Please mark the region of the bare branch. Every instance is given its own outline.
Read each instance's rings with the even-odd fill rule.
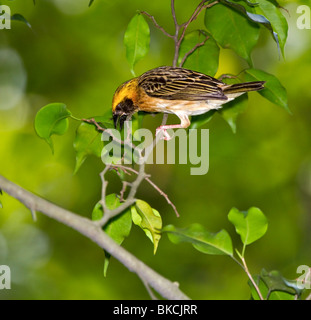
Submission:
[[[147,16],[150,20],[152,20],[153,23],[155,27],[162,31],[165,35],[171,38],[174,38],[174,35],[172,35],[165,30],[165,29],[158,24],[154,17],[154,16],[151,15],[145,11],[141,11],[140,13]]]
[[[177,65],[179,54],[180,47],[185,35],[187,30],[189,26],[199,15],[202,11],[203,10],[211,7],[220,2],[217,0],[211,3],[205,4],[208,1],[206,0],[201,1],[199,5],[196,8],[191,16],[187,21],[182,24],[178,24],[176,16],[174,0],[171,0],[172,14],[175,26],[175,36],[173,37],[175,44],[175,50],[173,62],[173,66],[176,67]],[[179,35],[181,28],[182,30],[181,35]]]
[[[178,212],[176,207],[169,198],[167,194],[160,189],[149,177],[151,176],[147,175],[146,175],[144,179],[156,190],[165,198],[169,205],[171,205],[171,206],[176,214],[177,218],[178,217],[180,216]],[[113,166],[119,168],[120,168],[123,170],[127,170],[132,172],[138,175],[140,173],[134,169],[130,167],[128,167],[118,164],[117,164]]]
[[[95,222],[81,216],[56,205],[22,188],[0,175],[0,189],[17,199],[27,207],[40,212],[49,217],[57,221],[74,229],[97,244],[103,249],[120,261],[121,263],[131,271],[136,273],[143,282],[146,283],[166,299],[175,300],[181,299],[185,300],[189,299],[175,284],[162,276],[149,267],[111,239]]]
[[[131,183],[131,188],[129,194],[124,203],[123,202],[120,206],[113,210],[109,210],[106,206],[106,210],[104,210],[104,214],[102,218],[99,220],[95,221],[95,223],[102,227],[103,226],[112,218],[118,215],[135,203],[136,199],[135,198],[136,193],[139,186],[146,176],[145,171],[144,172],[145,167],[144,163],[140,165],[136,180]],[[103,172],[102,171],[101,177],[105,184],[106,182],[104,176],[104,175],[107,171],[106,170],[107,166]],[[105,200],[101,199],[101,203],[105,202],[103,201]]]

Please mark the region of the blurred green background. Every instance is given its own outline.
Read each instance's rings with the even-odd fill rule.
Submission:
[[[12,22],[12,30],[0,30],[0,173],[17,184],[70,210],[89,217],[94,206],[100,198],[101,183],[99,173],[103,168],[101,160],[89,157],[75,176],[75,154],[72,144],[79,122],[71,120],[69,132],[63,137],[54,136],[55,154],[52,155],[48,145],[36,136],[33,126],[35,114],[43,106],[52,102],[64,102],[74,115],[81,118],[101,115],[111,107],[112,96],[117,86],[131,77],[123,45],[123,35],[128,23],[137,10],[144,10],[155,16],[160,25],[173,32],[169,0],[147,1],[96,0],[88,9],[89,0],[37,0],[35,7],[32,0],[0,1],[10,7],[13,13],[20,13],[32,24],[32,30],[20,22]],[[247,110],[238,118],[236,135],[220,116],[216,115],[205,127],[210,129],[210,170],[205,176],[191,176],[189,165],[149,165],[146,170],[152,174],[152,178],[169,196],[182,215],[178,219],[164,199],[146,183],[139,190],[138,197],[147,201],[161,213],[164,225],[171,223],[179,227],[185,227],[194,222],[202,223],[209,231],[216,232],[225,227],[233,237],[234,245],[240,247],[240,242],[226,216],[233,206],[243,211],[252,206],[258,206],[268,218],[269,228],[265,237],[248,248],[245,255],[252,273],[260,273],[262,268],[279,270],[286,278],[297,278],[296,269],[301,264],[311,265],[311,218],[311,129],[311,29],[297,29],[297,7],[301,2],[281,1],[288,11],[282,10],[289,24],[289,35],[284,59],[278,56],[277,48],[268,31],[262,29],[260,40],[253,54],[254,67],[276,75],[287,89],[291,115],[264,99],[258,93],[251,93]],[[1,299],[147,299],[148,295],[141,281],[115,259],[111,259],[107,277],[103,276],[104,253],[100,248],[76,232],[38,213],[38,221],[34,223],[28,210],[17,201],[5,194],[0,198],[4,208],[0,210],[0,263],[9,265],[12,272],[12,290],[0,290]],[[178,282],[185,293],[195,299],[248,299],[250,295],[246,273],[228,257],[204,255],[194,250],[189,244],[172,245],[164,234],[155,257],[150,242],[139,228],[133,227],[130,237],[125,240],[124,247],[165,277]],[[148,56],[136,65],[136,74],[161,65],[171,65],[173,57],[173,42],[151,25],[151,47]],[[239,73],[245,66],[231,50],[221,50],[219,73]],[[180,22],[187,19],[199,1],[176,0],[177,16]],[[146,115],[144,126],[155,129],[162,117]],[[118,192],[121,184],[115,179],[109,186],[109,192]],[[203,14],[190,29],[203,26]],[[170,115],[170,121],[177,123],[178,119]]]

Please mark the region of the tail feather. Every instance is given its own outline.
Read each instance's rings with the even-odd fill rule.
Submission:
[[[225,86],[223,89],[224,94],[229,94],[242,93],[250,91],[255,91],[262,90],[264,87],[265,81],[257,81],[255,82],[250,82],[233,84]]]

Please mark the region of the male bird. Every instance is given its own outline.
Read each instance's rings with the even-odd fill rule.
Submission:
[[[114,95],[112,104],[113,120],[116,128],[119,120],[120,130],[125,120],[130,118],[132,114],[138,111],[167,113],[174,114],[181,120],[181,124],[171,125],[164,125],[157,128],[156,133],[162,131],[166,140],[170,139],[166,129],[187,128],[190,124],[189,116],[198,115],[205,113],[212,109],[219,109],[224,104],[249,91],[257,91],[263,89],[265,81],[261,81],[231,84],[226,84],[221,81],[202,73],[178,67],[163,66],[150,70],[139,76],[128,81],[119,86]]]

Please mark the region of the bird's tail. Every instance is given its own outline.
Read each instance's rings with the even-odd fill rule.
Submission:
[[[223,89],[224,94],[233,94],[242,93],[250,91],[256,91],[260,90],[264,88],[265,81],[256,81],[254,82],[249,82],[233,84],[225,86]]]

